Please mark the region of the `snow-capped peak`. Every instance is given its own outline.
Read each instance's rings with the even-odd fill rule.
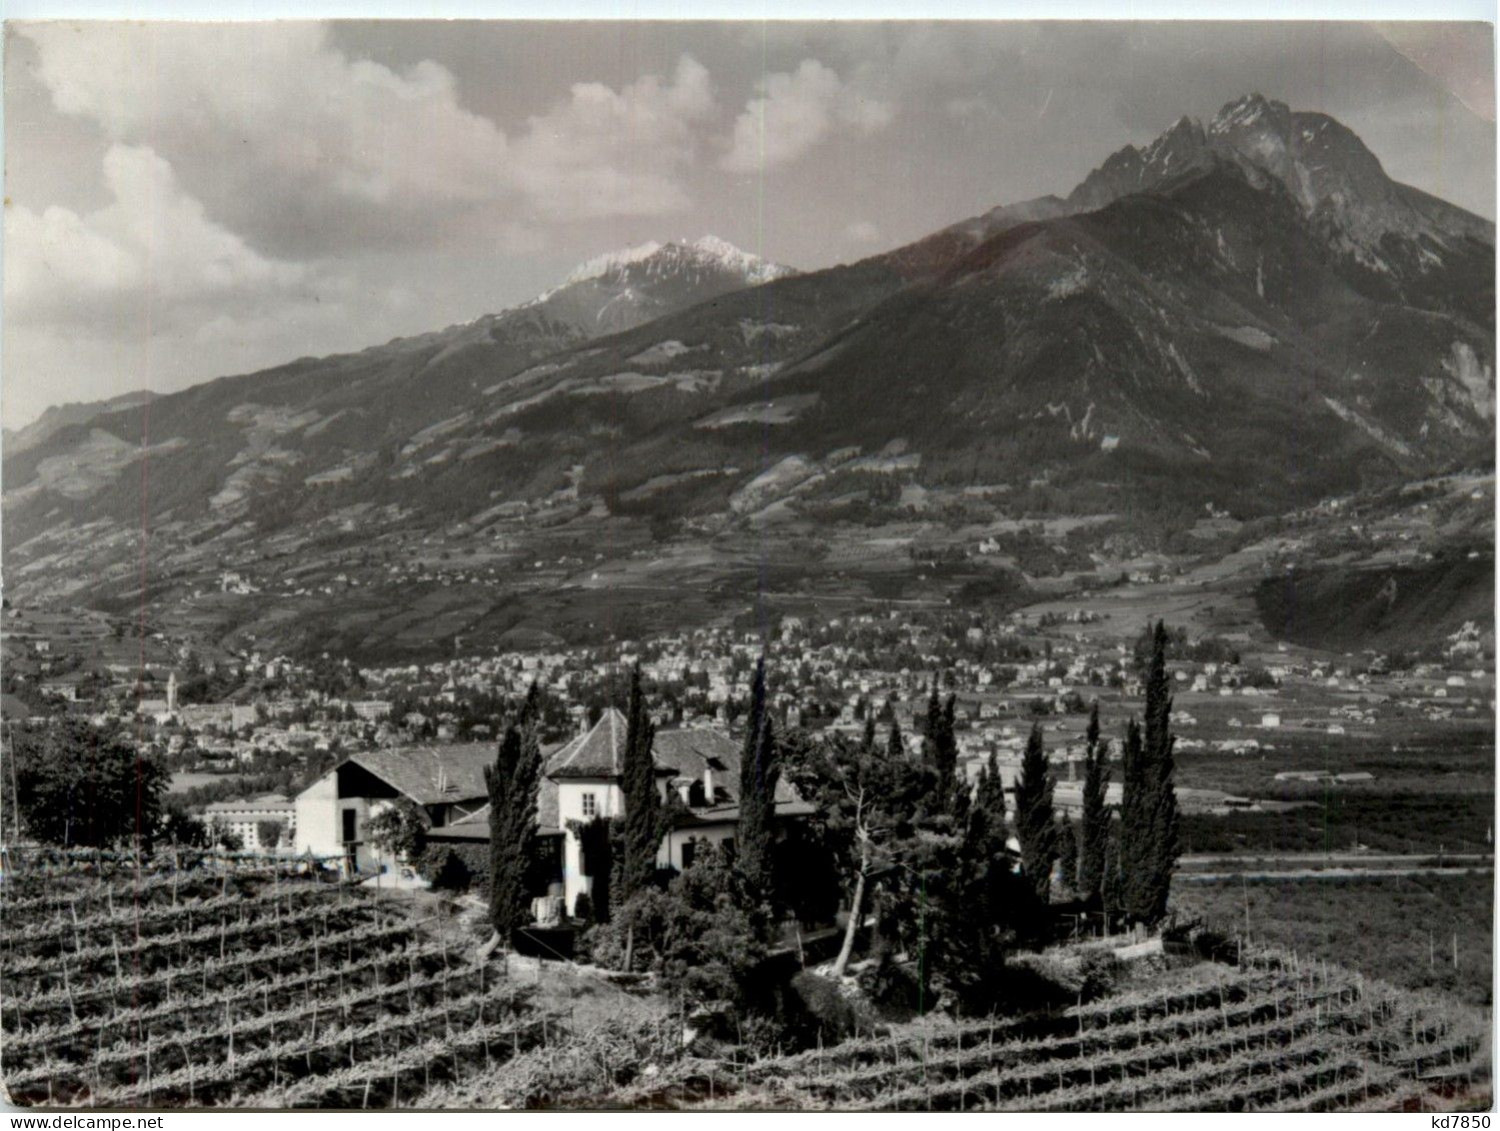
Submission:
[[[559,286],[540,295],[534,302],[544,302],[564,287],[608,276],[615,272],[642,265],[649,275],[668,274],[685,266],[697,269],[712,269],[741,277],[747,285],[756,285],[794,273],[793,269],[762,259],[712,234],[693,239],[684,238],[666,243],[651,241],[632,247],[608,252],[592,258],[573,269]]]
[[[565,279],[563,286],[601,277],[618,268],[642,261],[660,252],[664,246],[656,241],[649,241],[638,246],[608,252],[592,258],[576,267]]]
[[[726,270],[742,274],[749,278],[760,276],[769,270],[774,273],[764,275],[769,278],[786,270],[713,235],[705,235],[686,245],[701,257],[712,261]]]

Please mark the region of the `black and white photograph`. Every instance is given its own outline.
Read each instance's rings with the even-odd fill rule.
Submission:
[[[1407,1113],[1409,1127],[1488,1128],[1494,1043],[1496,81],[1493,21],[850,18],[828,19],[6,19],[3,58],[4,206],[0,366],[0,1083],[8,1116],[157,1115],[166,1122],[45,1124],[186,1130],[231,1112],[996,1112]]]

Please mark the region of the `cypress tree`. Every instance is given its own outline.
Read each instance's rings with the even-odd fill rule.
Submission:
[[[1139,888],[1138,915],[1147,926],[1154,927],[1165,917],[1173,872],[1180,854],[1177,807],[1175,794],[1173,749],[1175,740],[1170,731],[1171,694],[1165,659],[1167,632],[1163,621],[1158,620],[1153,639],[1153,648],[1146,681],[1143,750],[1143,769],[1147,795],[1141,812],[1144,835],[1143,876]]]
[[[1058,867],[1061,882],[1064,887],[1076,893],[1078,888],[1079,841],[1077,828],[1070,817],[1064,816],[1058,822],[1055,829]]]
[[[940,948],[950,981],[961,989],[965,1005],[979,1011],[992,1008],[1004,983],[1001,975],[1007,946],[1012,942],[1017,908],[1015,883],[1006,846],[1006,810],[1004,792],[994,754],[980,770],[972,802],[963,823],[963,832],[956,861],[956,874],[949,882],[949,898],[943,900],[945,937]]]
[[[861,744],[861,752],[867,755],[873,753],[876,748],[876,738],[874,713],[871,711],[866,713]]]
[[[752,696],[744,750],[741,760],[740,820],[737,832],[738,867],[750,891],[763,899],[774,891],[774,793],[781,771],[773,724],[766,706],[765,671],[764,658],[758,661],[752,687]]]
[[[1146,841],[1149,836],[1151,805],[1140,726],[1133,716],[1128,722],[1122,750],[1122,795],[1116,860],[1119,888],[1118,915],[1127,923],[1143,922],[1145,902],[1145,875],[1149,857]]]
[[[892,722],[887,744],[887,754],[891,761],[895,762],[905,758],[905,747],[898,721],[893,713]]]
[[[1111,818],[1107,805],[1107,793],[1110,776],[1108,764],[1108,743],[1100,737],[1098,700],[1093,703],[1087,728],[1078,867],[1078,894],[1084,901],[1096,901],[1101,897],[1104,877],[1104,861]]]
[[[1021,772],[1016,789],[1016,826],[1021,848],[1022,868],[1042,904],[1048,902],[1052,864],[1056,857],[1055,830],[1053,815],[1053,780],[1048,767],[1040,724],[1034,723],[1023,755]]]
[[[542,763],[536,728],[532,722],[521,728],[511,723],[498,747],[495,765],[485,767],[485,778],[490,804],[490,920],[503,946],[509,946],[512,932],[530,921],[527,879],[537,824],[537,805]]]
[[[927,708],[925,732],[927,743],[924,749],[925,759],[936,763],[936,740],[942,724],[942,708],[938,688],[938,676],[934,671]]]
[[[624,815],[624,837],[620,889],[621,902],[652,885],[655,877],[657,854],[663,833],[660,816],[661,802],[655,780],[655,768],[652,753],[654,742],[654,726],[645,708],[641,685],[640,667],[638,663],[632,672],[627,715],[627,733],[623,767]]]

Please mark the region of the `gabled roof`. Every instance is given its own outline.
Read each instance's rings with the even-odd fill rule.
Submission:
[[[430,830],[428,836],[435,839],[458,839],[489,840],[489,827],[490,805],[487,803],[476,811],[446,826]],[[559,791],[557,783],[544,776],[539,782],[538,799],[537,833],[544,836],[559,835],[563,832],[560,816]]]
[[[707,769],[712,769],[716,796],[722,791],[732,803],[739,801],[741,752],[739,743],[720,730],[707,728],[657,729],[653,744],[653,760],[658,776],[702,780]],[[610,707],[592,729],[561,747],[547,764],[545,775],[551,779],[585,778],[615,779],[622,776],[628,725],[622,713]],[[797,801],[797,794],[785,780],[780,780],[774,795],[778,804]]]
[[[553,777],[616,778],[623,774],[623,763],[628,724],[624,716],[618,709],[612,707],[605,710],[595,725],[560,748],[547,765],[546,776]]]
[[[497,754],[493,743],[472,743],[447,746],[405,746],[352,754],[342,765],[355,764],[376,776],[417,803],[425,805],[471,801],[488,796],[483,767],[494,764]]]

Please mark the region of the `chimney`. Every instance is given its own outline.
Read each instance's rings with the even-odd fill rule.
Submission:
[[[690,804],[691,779],[683,779],[678,782],[678,788],[680,799],[684,805]]]
[[[713,776],[713,771],[711,767],[705,765],[703,779],[704,793],[707,804],[713,805],[715,797],[715,790]]]

